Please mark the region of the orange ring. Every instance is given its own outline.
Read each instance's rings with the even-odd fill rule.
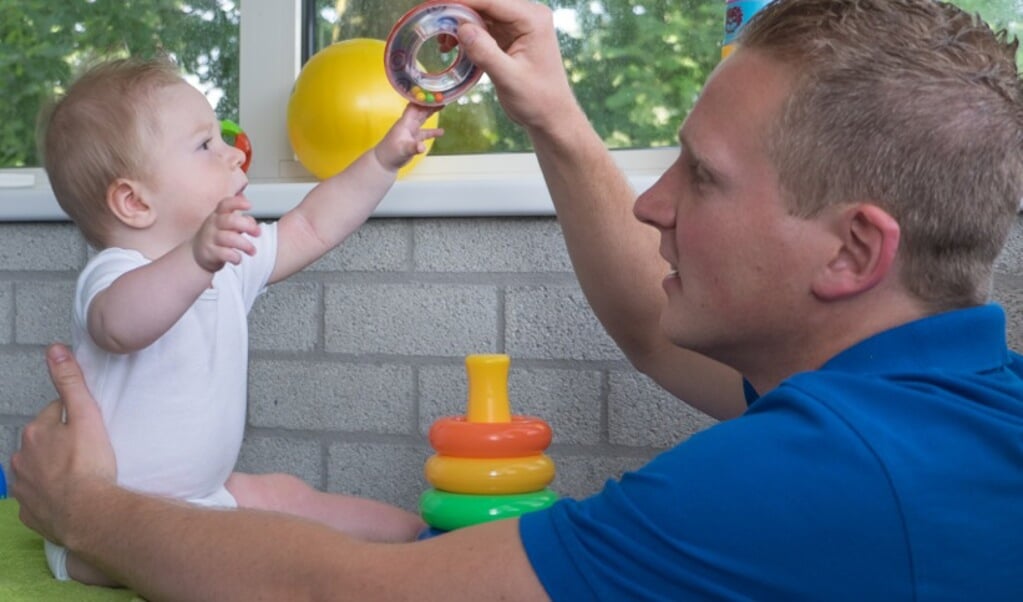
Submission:
[[[537,417],[514,415],[510,422],[492,423],[470,422],[463,416],[451,416],[441,418],[434,422],[429,432],[429,440],[432,447],[441,455],[469,458],[495,458],[518,457],[536,455],[542,452],[550,445],[552,438],[552,430],[546,422]]]
[[[424,473],[427,480],[436,489],[451,492],[467,494],[495,494],[499,495],[524,493],[544,488],[554,479],[555,473],[554,463],[549,456],[542,454],[532,456],[511,458],[464,458],[439,455],[430,456],[425,464]]]

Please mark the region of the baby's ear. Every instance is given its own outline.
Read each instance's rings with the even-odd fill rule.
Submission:
[[[142,188],[139,182],[123,178],[118,178],[108,187],[106,200],[108,208],[117,219],[128,227],[142,229],[149,227],[155,221],[156,215],[155,210],[143,197]]]

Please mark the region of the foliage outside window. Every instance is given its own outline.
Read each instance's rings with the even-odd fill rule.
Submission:
[[[221,0],[75,0],[71,2],[56,2],[52,0],[5,0],[0,6],[0,85],[5,97],[0,102],[0,167],[38,166],[41,162],[36,151],[35,138],[36,118],[42,104],[64,89],[81,69],[104,58],[133,55],[146,56],[165,53],[173,57],[199,88],[207,92],[221,115],[237,118],[238,96],[238,33],[239,11],[237,2]]]

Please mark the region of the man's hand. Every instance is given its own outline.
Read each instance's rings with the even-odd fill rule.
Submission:
[[[467,56],[488,74],[497,91],[499,101],[510,118],[528,129],[551,129],[564,122],[563,117],[570,113],[578,113],[579,109],[568,81],[559,47],[551,9],[545,5],[525,0],[458,0],[481,14],[487,30],[468,22],[459,25],[458,40]],[[450,44],[450,40],[440,40],[441,48]]]
[[[241,252],[250,255],[255,254],[255,246],[243,234],[259,236],[259,226],[254,217],[241,213],[251,208],[249,201],[240,195],[222,199],[208,218],[204,221],[192,242],[193,255],[197,264],[204,270],[211,273],[217,272],[227,263],[238,264],[241,260]]]
[[[50,375],[59,397],[44,408],[36,418],[24,428],[20,450],[11,459],[13,475],[12,495],[20,502],[20,518],[26,525],[53,542],[64,542],[68,528],[75,522],[76,504],[88,503],[87,494],[91,487],[113,485],[116,480],[116,464],[114,455],[99,408],[86,386],[80,367],[66,347],[56,344],[47,349],[46,357]]]

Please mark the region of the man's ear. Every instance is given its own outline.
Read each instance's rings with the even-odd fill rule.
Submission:
[[[834,256],[818,273],[814,279],[812,290],[815,296],[824,300],[838,300],[854,296],[871,289],[892,274],[900,239],[900,227],[894,217],[876,205],[864,203],[843,207],[833,218],[833,225],[839,243]]]
[[[123,178],[118,178],[108,187],[106,200],[108,208],[117,219],[129,227],[141,229],[149,227],[155,221],[156,215],[155,209],[143,197],[142,188],[137,181]]]

